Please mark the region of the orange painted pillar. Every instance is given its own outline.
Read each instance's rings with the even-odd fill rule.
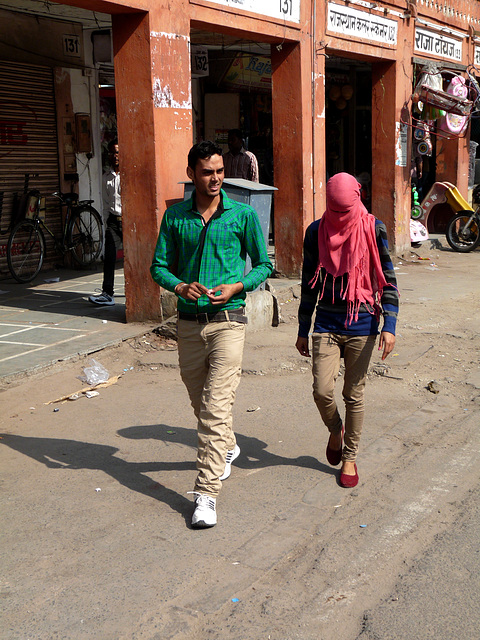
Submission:
[[[313,202],[312,215],[306,221],[306,226],[323,215],[326,204],[326,133],[325,129],[326,107],[325,85],[326,81],[326,47],[324,26],[326,22],[326,13],[327,3],[317,3],[315,9],[315,20],[311,28],[316,30],[313,36],[314,51],[312,52],[313,58],[313,103],[312,107],[313,115],[313,152],[312,156],[313,172]]]
[[[117,104],[117,121],[119,138],[123,220],[125,285],[127,322],[162,321],[161,290],[151,277],[149,272],[160,223],[165,209],[172,201],[183,198],[183,185],[177,184],[186,178],[187,153],[192,144],[192,115],[190,85],[189,28],[188,17],[185,12],[153,8],[148,14],[116,15],[112,16]]]
[[[386,224],[391,253],[401,253],[410,247],[410,206],[411,200],[409,175],[411,147],[408,142],[406,155],[402,159],[400,133],[400,113],[408,93],[411,89],[408,77],[402,70],[402,62],[384,61],[372,63],[372,213]],[[407,129],[407,136],[411,137],[411,131]],[[407,166],[402,166],[402,162]]]
[[[272,87],[274,183],[278,190],[275,194],[275,247],[276,269],[287,276],[298,277],[301,271],[304,230],[307,222],[313,220],[312,211],[313,194],[312,183],[312,90],[311,57],[308,44],[294,43],[283,43],[280,52],[276,47],[272,47]]]
[[[313,138],[313,153],[312,157],[313,171],[313,191],[314,189],[312,216],[306,221],[307,225],[315,219],[319,218],[324,214],[326,203],[326,159],[325,108],[326,104],[325,91],[325,55],[317,53],[315,58],[314,71]]]

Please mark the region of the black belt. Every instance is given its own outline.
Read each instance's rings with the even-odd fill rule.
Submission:
[[[178,318],[182,320],[195,321],[200,324],[207,324],[213,322],[226,322],[230,321],[235,322],[248,323],[248,319],[245,315],[244,308],[236,308],[238,309],[221,310],[217,312],[207,313],[199,313],[197,314],[178,311]]]

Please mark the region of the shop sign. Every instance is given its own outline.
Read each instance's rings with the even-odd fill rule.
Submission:
[[[6,120],[1,119],[0,122],[0,145],[5,146],[9,145],[14,146],[26,146],[28,143],[28,139],[26,131],[24,129],[27,125],[26,121]]]
[[[300,0],[208,0],[217,4],[238,10],[251,12],[263,16],[273,17],[283,21],[285,20],[298,23],[300,20]]]
[[[229,129],[215,129],[214,136],[214,140],[216,144],[222,145],[226,147],[228,144],[228,133]]]
[[[480,65],[480,47],[476,46],[475,45],[474,60],[474,64],[477,65],[475,66]]]
[[[271,72],[272,70],[270,58],[257,55],[238,53],[224,77],[223,82],[229,89],[254,88],[261,90],[271,90]]]
[[[419,28],[415,29],[415,50],[422,53],[426,53],[437,57],[450,59],[461,62],[462,58],[462,43],[459,41],[442,34]]]
[[[397,38],[398,26],[396,21],[363,11],[345,6],[329,3],[328,8],[327,27],[328,31],[353,37],[365,39],[375,42],[391,45],[397,45]]]

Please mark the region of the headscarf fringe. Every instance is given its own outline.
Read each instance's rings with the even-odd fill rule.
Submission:
[[[321,269],[321,265],[319,264],[318,264],[314,275],[312,279],[309,281],[309,285],[311,285],[311,288],[314,288],[318,280],[320,273]]]

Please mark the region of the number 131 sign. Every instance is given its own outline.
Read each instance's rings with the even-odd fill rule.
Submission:
[[[260,15],[267,16],[298,23],[300,20],[300,0],[208,0],[211,2],[235,9],[255,13]]]

